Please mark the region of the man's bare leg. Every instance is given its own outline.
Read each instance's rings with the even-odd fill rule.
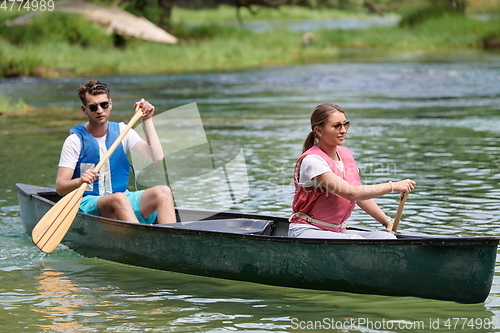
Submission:
[[[100,215],[109,218],[124,221],[134,222],[139,223],[139,222],[128,199],[124,193],[115,193],[111,194],[105,195],[98,200],[97,207]]]
[[[168,186],[163,186],[159,185],[145,190],[141,197],[140,209],[142,216],[146,218],[151,215],[155,211],[159,212],[157,218],[158,224],[162,224],[175,223],[176,219],[174,206],[172,192]]]

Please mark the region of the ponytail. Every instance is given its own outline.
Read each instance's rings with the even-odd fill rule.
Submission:
[[[312,131],[311,131],[306,138],[303,144],[303,151],[301,152],[305,152],[316,144],[316,136],[314,132]]]

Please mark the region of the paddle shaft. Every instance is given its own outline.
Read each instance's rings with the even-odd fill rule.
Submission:
[[[58,201],[40,220],[34,228],[32,232],[32,239],[34,244],[42,251],[48,253],[52,252],[63,239],[77,214],[78,210],[86,188],[89,184],[83,183],[77,188],[69,193]],[[140,107],[136,107],[134,116],[116,139],[94,169],[97,173],[110,157],[135,123],[142,117],[143,113],[138,111]]]
[[[408,193],[401,192],[400,201],[397,210],[393,225],[392,231],[396,232],[402,215],[403,210],[408,194]]]
[[[94,171],[99,172],[100,170],[111,156],[132,127],[142,116],[142,112],[138,112],[139,108],[138,106],[135,110],[134,116],[129,122],[107,151],[98,164],[95,166]],[[89,186],[87,183],[84,183],[80,185],[80,188]]]
[[[96,166],[94,169],[97,173],[107,161],[116,149],[120,144],[123,139],[127,134],[132,127],[142,116],[142,112],[138,112],[139,108],[137,106],[134,116],[120,134],[108,150],[101,160]]]
[[[94,171],[99,172],[103,166],[111,156],[132,127],[142,116],[142,112],[138,112],[140,107],[136,107],[134,116],[129,122],[107,151],[98,164],[95,166]],[[89,185],[86,183],[82,183],[79,188],[86,187]]]

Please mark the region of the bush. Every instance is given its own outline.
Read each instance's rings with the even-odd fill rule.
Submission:
[[[35,55],[30,54],[20,58],[13,57],[8,55],[4,51],[0,50],[0,77],[27,76],[34,76],[38,69],[42,67],[42,61]]]
[[[431,2],[423,2],[413,5],[414,7],[407,8],[406,12],[402,11],[402,18],[399,23],[399,27],[412,27],[423,23],[428,20],[439,18],[450,15],[465,16],[465,0],[456,0],[457,5],[453,6],[454,2],[447,0],[435,0]]]
[[[36,16],[31,24],[21,26],[3,27],[1,31],[5,39],[14,44],[19,45],[27,43],[37,44],[40,40],[47,41],[51,41],[66,42],[72,45],[79,45],[84,47],[91,46],[113,46],[112,36],[108,35],[103,28],[92,24],[80,16],[71,14],[52,12],[47,12]]]

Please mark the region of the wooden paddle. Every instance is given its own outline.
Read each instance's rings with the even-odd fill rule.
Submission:
[[[404,193],[402,192],[400,197],[400,201],[397,210],[393,225],[392,231],[396,232],[402,215],[403,210],[408,194],[409,193]]]
[[[34,228],[32,232],[32,241],[42,252],[49,253],[55,250],[66,234],[78,212],[79,207],[85,191],[88,185],[87,183],[83,183],[80,187],[67,194],[54,205],[40,220]],[[101,160],[94,169],[97,173],[113,153],[134,124],[142,117],[143,113],[138,111],[140,107],[137,106],[133,117],[111,146]]]

